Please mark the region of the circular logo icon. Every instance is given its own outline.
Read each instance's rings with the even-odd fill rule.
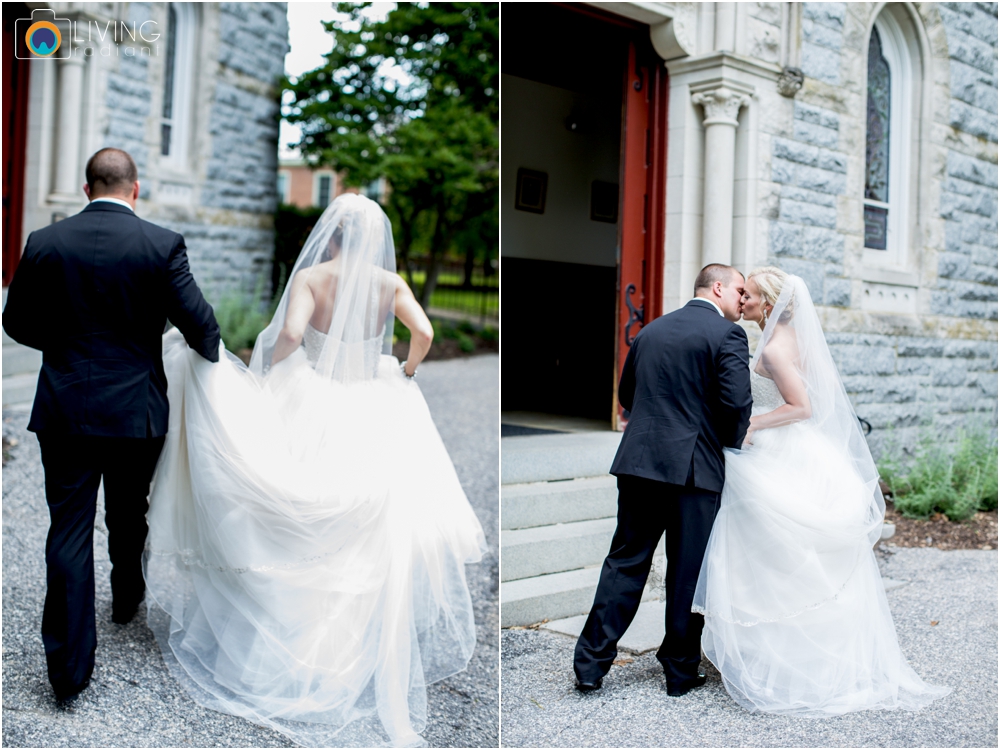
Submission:
[[[32,23],[25,34],[25,41],[30,51],[35,55],[41,57],[48,57],[54,54],[59,48],[61,44],[61,33],[55,24],[45,20]]]

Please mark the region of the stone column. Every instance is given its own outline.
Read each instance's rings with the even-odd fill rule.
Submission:
[[[85,61],[75,48],[71,57],[58,62],[58,98],[57,102],[58,120],[52,152],[55,160],[54,189],[49,198],[50,202],[71,203],[81,203],[85,199],[81,193],[82,177],[79,173],[82,120],[82,107]]]
[[[703,122],[705,129],[704,192],[702,245],[701,262],[703,266],[712,263],[731,264],[734,191],[735,145],[737,118],[740,108],[749,104],[749,96],[722,87],[717,89],[695,93],[692,98],[694,103],[703,106],[705,114]]]

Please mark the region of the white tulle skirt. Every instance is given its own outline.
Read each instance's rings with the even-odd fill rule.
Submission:
[[[214,365],[197,356],[174,330],[164,336],[164,363],[169,383],[170,427],[151,491],[146,571],[148,617],[172,674],[199,704],[267,726],[306,746],[419,745],[426,720],[426,685],[465,669],[475,645],[475,628],[464,566],[481,558],[485,540],[417,385],[401,376],[396,359],[384,356],[377,380],[347,387],[316,376],[301,350],[273,368],[264,383],[227,358]]]
[[[741,451],[726,451],[726,478],[721,503],[698,581],[693,610],[706,615],[702,643],[705,654],[719,670],[729,695],[747,710],[818,718],[867,709],[918,709],[951,691],[924,683],[907,663],[901,652],[872,546],[871,530],[881,526],[869,493],[839,449],[807,422],[755,432],[752,445]]]

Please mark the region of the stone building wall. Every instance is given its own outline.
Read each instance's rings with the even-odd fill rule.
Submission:
[[[913,286],[878,287],[916,294],[916,314],[872,311],[862,300],[877,279],[863,264],[864,227],[861,220],[867,96],[864,89],[868,34],[877,5],[870,3],[806,3],[801,6],[800,66],[806,78],[802,89],[783,113],[775,113],[762,135],[766,185],[759,210],[769,219],[768,261],[804,278],[823,316],[829,343],[859,415],[873,424],[872,447],[879,453],[889,435],[906,446],[915,444],[921,429],[933,424],[946,431],[976,422],[997,425],[997,4],[980,3],[920,4],[918,10],[930,53],[924,69],[929,77],[930,123],[920,137],[920,198]]]
[[[160,169],[158,114],[162,111],[163,57],[118,57],[107,72],[105,103],[107,111],[102,145],[125,149],[136,159],[142,188],[138,210],[143,217],[184,234],[195,279],[213,302],[230,289],[252,290],[260,278],[269,284],[274,242],[273,219],[278,200],[276,189],[280,80],[283,73],[288,29],[284,3],[205,3],[198,8],[200,48],[196,51],[192,116],[194,150],[190,157],[191,173],[180,180]],[[166,28],[166,3],[128,3],[126,20],[131,23],[153,18]]]

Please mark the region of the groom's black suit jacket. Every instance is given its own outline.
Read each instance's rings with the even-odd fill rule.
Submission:
[[[104,201],[92,202],[78,214],[31,233],[9,290],[2,325],[13,340],[44,352],[29,430],[57,434],[129,438],[159,437],[166,434],[168,422],[167,385],[161,355],[161,337],[168,319],[181,331],[190,346],[209,361],[218,361],[220,334],[211,306],[205,301],[189,269],[183,236],[136,217],[128,207]]]
[[[720,493],[724,482],[723,447],[740,447],[748,427],[752,403],[748,365],[749,357],[747,336],[741,327],[723,318],[711,303],[696,298],[680,309],[655,320],[642,328],[629,350],[620,380],[618,394],[621,405],[631,413],[610,473],[617,476],[628,475]]]

